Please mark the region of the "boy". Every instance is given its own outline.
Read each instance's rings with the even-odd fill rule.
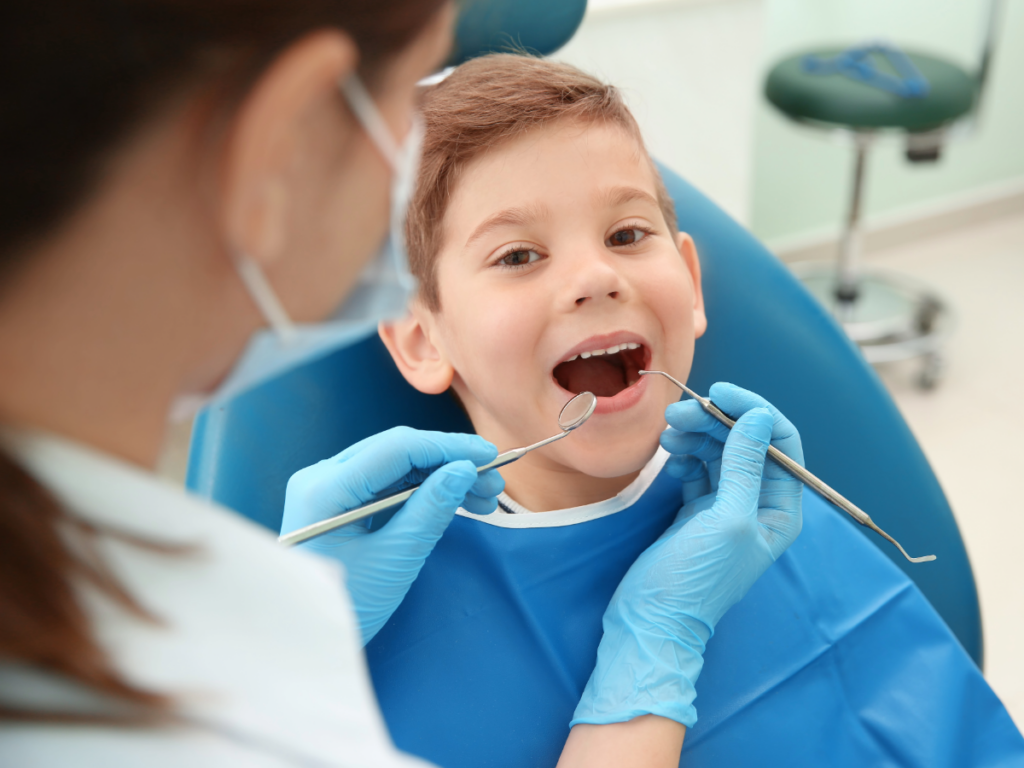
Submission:
[[[428,125],[420,184],[408,221],[410,263],[423,288],[409,320],[382,327],[382,336],[402,374],[415,388],[427,393],[455,392],[479,434],[501,448],[525,445],[551,435],[559,409],[573,395],[588,390],[599,396],[595,416],[575,435],[504,468],[506,509],[542,512],[607,500],[630,484],[656,452],[666,406],[679,399],[679,391],[664,378],[639,376],[639,369],[663,370],[684,381],[689,374],[695,341],[705,330],[699,263],[692,239],[677,231],[674,207],[644,147],[635,122],[614,90],[572,68],[523,57],[496,56],[463,66],[433,93],[424,116]]]

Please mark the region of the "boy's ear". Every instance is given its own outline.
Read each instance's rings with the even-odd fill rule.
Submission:
[[[695,244],[691,237],[686,233],[678,232],[676,236],[677,247],[691,275],[693,285],[694,313],[694,326],[695,338],[701,337],[707,329],[707,320],[705,315],[701,279],[701,268]]]
[[[435,343],[436,330],[432,325],[430,313],[414,301],[408,316],[400,320],[379,323],[378,333],[404,378],[418,391],[428,394],[441,394],[449,389],[455,372],[443,351]]]

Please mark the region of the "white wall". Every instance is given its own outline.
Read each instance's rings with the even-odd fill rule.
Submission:
[[[749,223],[753,178],[754,117],[760,86],[761,0],[590,0],[587,15],[573,40],[552,58],[571,63],[619,87],[636,117],[652,155],[688,179],[743,223]]]

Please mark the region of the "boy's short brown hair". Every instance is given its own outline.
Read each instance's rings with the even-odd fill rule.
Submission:
[[[493,54],[463,63],[441,82],[425,91],[422,110],[425,127],[423,156],[417,188],[410,207],[405,231],[411,270],[420,282],[420,297],[432,312],[441,309],[436,276],[436,258],[443,244],[443,222],[452,191],[463,168],[478,155],[532,129],[564,119],[616,124],[634,137],[642,151],[646,152],[638,125],[616,89],[571,66],[521,55]],[[658,200],[667,225],[673,233],[677,227],[675,208],[655,167]]]

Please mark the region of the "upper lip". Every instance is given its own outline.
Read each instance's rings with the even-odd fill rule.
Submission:
[[[638,343],[648,350],[650,349],[648,342],[639,334],[627,331],[617,331],[612,333],[592,336],[582,341],[567,351],[559,358],[554,367],[584,352],[591,352],[595,350],[599,350],[626,343]]]

